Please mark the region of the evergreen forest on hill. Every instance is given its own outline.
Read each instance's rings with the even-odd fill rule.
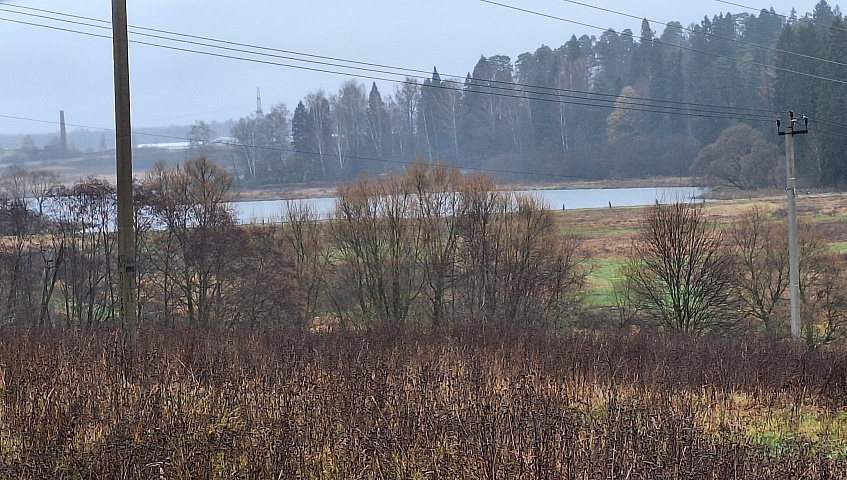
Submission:
[[[639,32],[607,30],[597,35],[563,33],[563,43],[510,57],[502,54],[481,57],[463,78],[447,76],[434,67],[431,74],[407,77],[389,92],[355,79],[346,80],[335,93],[318,89],[293,106],[278,104],[226,122],[198,121],[193,125],[150,129],[136,135],[135,144],[169,144],[160,150],[145,148],[137,152],[142,170],[160,158],[174,164],[174,141],[190,145],[190,151],[178,157],[203,155],[230,169],[239,187],[348,180],[362,174],[382,174],[402,169],[416,160],[443,162],[463,169],[492,174],[505,181],[598,180],[692,175],[711,185],[746,189],[777,186],[784,182],[782,144],[775,121],[782,118],[784,131],[790,110],[809,119],[809,134],[798,141],[797,174],[799,187],[839,188],[847,181],[847,134],[842,133],[847,125],[847,24],[839,8],[821,0],[810,13],[779,15],[771,7],[753,14],[724,12],[702,18],[698,23],[657,23],[644,19]],[[6,164],[48,160],[67,154],[55,151],[58,139],[0,137],[5,148],[20,143],[21,149],[0,155]],[[71,150],[85,158],[110,154],[102,135],[82,131],[69,134]]]
[[[513,58],[503,55],[482,56],[465,78],[447,78],[434,69],[429,79],[409,78],[389,93],[350,79],[334,95],[318,90],[297,104],[292,113],[284,104],[239,119],[231,128],[230,148],[217,150],[234,167],[237,180],[243,185],[349,179],[363,172],[376,174],[396,170],[415,159],[443,161],[461,168],[494,172],[504,179],[538,180],[631,178],[696,175],[716,185],[752,188],[780,185],[782,149],[774,120],[780,117],[787,123],[789,110],[809,117],[811,134],[802,140],[797,151],[798,176],[802,186],[838,187],[847,179],[847,168],[841,155],[847,150],[847,136],[838,132],[847,125],[847,24],[839,9],[821,0],[809,14],[784,17],[767,8],[756,14],[723,12],[688,26],[678,22],[656,25],[645,19],[639,32],[607,30],[598,36],[574,35],[558,47],[544,46]],[[204,122],[196,123],[188,136],[199,146],[215,134]]]
[[[811,121],[796,150],[801,185],[830,188],[844,185],[847,114],[847,24],[840,11],[821,0],[810,14],[784,18],[767,9],[756,15],[719,14],[690,27],[671,22],[656,33],[646,19],[641,30],[571,38],[564,45],[511,57],[482,57],[466,78],[409,78],[390,93],[350,80],[334,96],[318,91],[289,111],[283,104],[222,124],[195,122],[178,148],[173,133],[158,132],[169,146],[138,148],[135,166],[150,167],[133,187],[134,259],[128,268],[117,238],[117,188],[95,175],[66,186],[48,162],[111,157],[103,136],[98,151],[24,139],[19,150],[0,151],[14,166],[0,173],[0,478],[481,478],[846,479],[847,469],[847,210],[843,193],[806,193],[799,198],[799,325],[790,325],[788,219],[782,197],[558,211],[531,195],[502,189],[494,179],[628,178],[693,174],[712,185],[751,189],[780,184],[782,153],[775,120],[793,110]],[[333,214],[324,219],[304,203],[289,201],[278,223],[239,225],[234,214],[235,186],[340,181]],[[133,301],[122,300],[122,286],[129,276]]]

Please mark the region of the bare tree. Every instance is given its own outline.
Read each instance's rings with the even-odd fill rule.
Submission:
[[[332,129],[333,133],[332,138],[333,149],[336,156],[338,173],[341,178],[349,177],[349,165],[350,157],[357,158],[363,157],[365,143],[367,139],[367,100],[365,94],[364,86],[351,79],[342,85],[338,95],[330,99]]]
[[[296,302],[299,306],[299,321],[304,323],[312,319],[317,313],[321,298],[324,296],[326,285],[325,276],[328,262],[326,257],[324,228],[316,215],[306,203],[291,201],[286,203],[285,214],[285,223],[283,229],[283,234],[288,243],[293,263],[294,275],[301,299]]]
[[[420,113],[421,88],[416,79],[408,76],[402,86],[395,86],[394,93],[395,101],[394,108],[390,110],[395,133],[398,137],[396,152],[408,158],[414,156],[416,152],[416,145],[415,138],[418,131],[417,119]]]
[[[224,284],[222,274],[230,264],[238,259],[239,247],[231,237],[234,221],[231,209],[233,179],[228,173],[205,157],[201,156],[169,169],[160,166],[148,180],[147,188],[155,193],[151,206],[167,228],[167,243],[173,250],[164,257],[165,289],[166,297],[180,298],[181,307],[190,322],[212,327],[220,319],[218,315]],[[165,307],[167,312],[173,312],[172,307]]]
[[[419,224],[417,230],[421,236],[417,262],[421,268],[424,282],[423,292],[429,302],[429,315],[434,325],[442,323],[446,315],[455,313],[455,297],[453,293],[458,275],[457,257],[460,243],[459,239],[457,218],[461,213],[461,196],[458,192],[462,182],[462,176],[457,169],[442,164],[434,165],[424,165],[417,162],[408,169],[406,177],[409,189],[414,195],[413,217]]]
[[[704,178],[712,185],[730,186],[741,189],[749,189],[773,186],[777,183],[780,152],[776,145],[766,140],[762,132],[742,123],[729,127],[723,131],[717,140],[701,150],[691,167],[692,173]]]
[[[459,256],[463,271],[461,286],[458,293],[471,316],[482,318],[534,324],[555,324],[569,317],[582,303],[582,288],[589,270],[584,267],[585,259],[580,253],[581,240],[572,232],[564,232],[551,211],[536,197],[504,193],[488,188],[485,178],[471,178],[461,191],[464,203],[460,211],[462,246]]]
[[[117,212],[115,187],[105,181],[93,177],[81,181],[69,188],[60,188],[56,193],[53,207],[55,219],[52,244],[56,250],[58,272],[58,281],[62,297],[64,319],[66,324],[93,327],[115,318],[117,312],[116,255],[116,239],[113,233]]]
[[[738,286],[745,313],[762,322],[768,334],[777,335],[781,325],[774,316],[778,306],[782,303],[789,281],[788,269],[787,230],[784,222],[775,223],[762,209],[754,208],[731,226],[730,239],[737,251],[739,258]]]
[[[36,201],[39,215],[43,215],[44,211],[43,208],[46,201],[56,190],[60,186],[58,173],[51,170],[36,170],[30,172],[29,178],[28,193],[32,199]]]
[[[28,208],[27,200],[32,199],[37,203],[39,215],[43,214],[43,204],[59,185],[58,175],[53,170],[29,170],[20,166],[14,165],[7,168],[5,173],[0,179],[0,190],[8,201]]]
[[[42,217],[28,209],[24,202],[11,200],[0,196],[0,291],[4,298],[0,304],[0,319],[5,322],[13,323],[30,322],[36,315],[35,285],[38,283],[41,266],[37,251],[31,247],[40,239],[45,227]]]
[[[455,167],[419,164],[410,167],[405,174],[374,180],[362,179],[342,189],[336,217],[332,223],[332,250],[336,252],[332,266],[336,281],[328,290],[335,296],[339,313],[352,312],[371,320],[403,321],[409,318],[429,318],[435,325],[455,316],[535,323],[554,323],[569,315],[582,302],[580,293],[587,272],[579,254],[579,239],[573,234],[563,234],[552,213],[535,198],[508,194],[496,190],[490,180],[477,176],[464,177]]]
[[[722,231],[711,221],[706,218],[701,206],[678,202],[666,205],[656,205],[648,209],[632,248],[632,259],[623,267],[622,275],[629,283],[629,292],[638,308],[668,328],[681,330],[700,331],[728,324],[737,319],[736,291],[734,282],[735,266],[732,251],[724,244]]]
[[[813,228],[804,228],[800,238],[800,286],[802,333],[808,345],[816,346],[828,343],[847,334],[847,282],[844,278],[844,272],[847,265],[843,256],[833,253],[820,233]]]
[[[309,145],[310,151],[318,156],[322,174],[322,180],[327,180],[327,171],[325,157],[331,150],[331,146],[333,142],[332,135],[332,113],[329,101],[326,99],[323,91],[319,91],[306,97],[306,101],[308,109],[309,135]]]
[[[236,143],[233,148],[235,153],[234,166],[237,175],[241,174],[244,180],[266,182],[268,178],[280,178],[283,174],[285,160],[291,132],[288,117],[288,111],[284,104],[278,104],[267,114],[256,113],[241,119],[232,127],[230,133]],[[207,152],[200,152],[202,157]]]
[[[351,184],[339,188],[335,218],[332,224],[332,246],[338,252],[339,262],[335,268],[341,280],[330,290],[335,296],[334,302],[340,307],[343,293],[354,302],[358,314],[366,321],[403,321],[407,319],[414,301],[421,291],[422,281],[415,261],[419,248],[418,226],[410,220],[414,199],[410,192],[406,189],[402,177],[395,176],[374,180],[361,178]]]

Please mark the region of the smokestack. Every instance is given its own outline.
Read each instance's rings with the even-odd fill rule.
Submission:
[[[66,153],[68,149],[67,137],[65,119],[64,115],[64,111],[60,111],[60,140],[61,152]]]
[[[258,116],[262,116],[263,114],[262,104],[260,92],[259,87],[257,87],[257,106],[256,115]]]

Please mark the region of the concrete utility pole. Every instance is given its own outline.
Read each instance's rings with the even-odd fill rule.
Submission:
[[[128,45],[128,27],[126,7],[126,0],[112,0],[112,18],[115,92],[116,145],[118,231],[118,263],[120,279],[120,293],[121,303],[120,312],[126,348],[134,348],[137,327],[136,266],[132,172],[132,140],[130,106],[130,91]]]
[[[801,335],[801,327],[799,315],[799,252],[796,213],[796,186],[794,136],[808,133],[808,119],[804,116],[804,130],[795,130],[795,126],[798,122],[793,111],[789,111],[790,123],[784,132],[779,130],[781,121],[777,120],[778,134],[786,137],[786,167],[787,183],[786,187],[788,208],[787,206],[788,226],[789,256],[790,279],[791,331],[793,338],[799,340]]]

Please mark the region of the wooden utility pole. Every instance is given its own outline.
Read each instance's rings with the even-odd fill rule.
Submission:
[[[779,130],[781,121],[777,120],[778,134],[786,137],[786,174],[787,182],[786,186],[787,198],[788,233],[789,251],[789,280],[791,315],[791,332],[793,338],[799,340],[801,336],[801,327],[799,315],[799,251],[796,212],[796,187],[795,162],[794,135],[804,134],[808,133],[808,119],[804,115],[804,130],[795,130],[795,126],[798,122],[791,110],[790,114],[790,123],[784,132]]]
[[[124,346],[129,354],[134,350],[138,324],[136,290],[136,263],[132,174],[132,145],[128,43],[128,26],[126,8],[126,0],[112,0],[112,17],[115,96],[116,142],[117,200],[118,265],[120,278],[120,314],[124,337]]]

